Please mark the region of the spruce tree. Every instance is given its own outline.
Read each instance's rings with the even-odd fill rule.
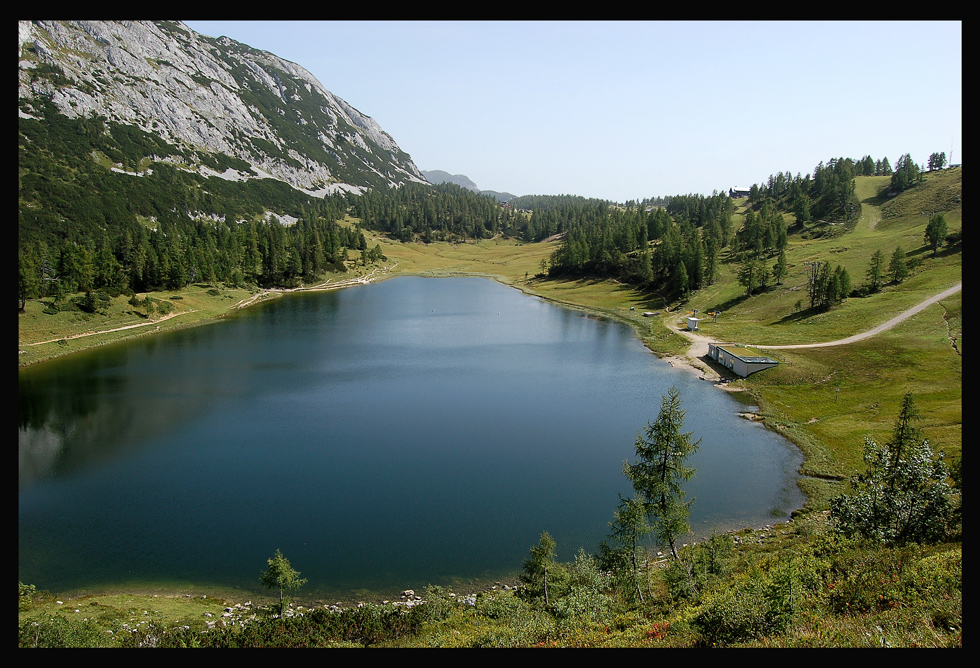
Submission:
[[[921,431],[916,425],[919,415],[912,394],[908,392],[903,398],[891,439],[882,447],[869,437],[865,439],[864,456],[866,471],[852,479],[850,492],[832,500],[830,517],[837,531],[845,535],[858,535],[888,544],[927,543],[944,540],[948,536],[954,517],[952,497],[953,489],[949,482],[949,471],[943,460],[943,454],[934,455],[928,439],[923,439]]]
[[[895,249],[889,265],[889,271],[895,283],[900,283],[907,278],[909,272],[906,259],[906,254],[900,246]]]
[[[261,574],[260,579],[265,587],[271,589],[279,588],[280,598],[280,619],[283,615],[286,599],[283,591],[297,589],[308,581],[299,577],[299,572],[293,569],[288,559],[277,549],[274,556],[267,560],[269,568]]]
[[[702,440],[692,441],[692,432],[682,432],[685,413],[681,408],[679,391],[673,386],[662,399],[662,406],[656,422],[648,424],[635,441],[636,463],[625,462],[624,473],[632,483],[637,495],[644,499],[644,508],[658,542],[669,545],[672,555],[677,558],[676,539],[690,530],[687,521],[692,501],[685,501],[685,493],[681,486],[694,475],[695,469],[686,465],[686,460],[698,450]]]
[[[879,292],[883,281],[884,265],[884,257],[882,251],[878,250],[872,255],[871,263],[867,272],[867,276],[869,284],[869,288],[871,292]]]
[[[944,240],[947,234],[947,224],[943,214],[937,214],[930,217],[925,232],[925,238],[933,252],[934,257],[937,253],[938,249]]]

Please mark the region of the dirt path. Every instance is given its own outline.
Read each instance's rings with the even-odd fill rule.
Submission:
[[[773,349],[790,349],[824,347],[843,345],[866,339],[879,333],[894,327],[901,322],[925,309],[929,306],[950,296],[961,290],[962,286],[961,282],[939,294],[925,300],[917,305],[880,325],[868,331],[839,340],[820,343],[783,345],[770,345],[754,344],[754,347]]]
[[[81,333],[68,336],[64,336],[49,340],[37,342],[18,344],[22,346],[34,346],[64,340],[71,340],[84,337],[108,333],[159,324],[159,323],[174,317],[195,312],[194,310],[188,310],[168,314],[151,321],[109,329]]]
[[[361,284],[367,284],[371,282],[379,271],[386,273],[395,267],[397,263],[391,267],[374,268],[369,273],[362,276],[333,283],[326,282],[315,285],[295,288],[274,288],[266,289],[236,303],[231,310],[243,308],[261,299],[275,294],[308,291],[323,291],[343,288]]]
[[[269,289],[258,292],[232,306],[230,310],[235,310],[244,308],[261,299],[277,293],[304,291],[331,290],[361,284],[370,283],[380,269],[375,268],[369,273],[362,276],[333,283],[326,282],[316,285],[290,289]],[[192,309],[168,314],[151,321],[102,330],[91,331],[38,342],[22,343],[17,347],[35,346],[65,340],[71,340],[91,336],[155,325],[174,317],[196,312]],[[391,269],[387,267],[380,268],[385,273]]]
[[[793,349],[826,347],[844,345],[865,339],[892,328],[931,305],[960,291],[962,287],[961,282],[948,289],[923,301],[882,324],[862,333],[838,340],[818,343],[781,345],[747,344],[751,347],[766,349]],[[690,340],[692,344],[684,356],[673,356],[664,359],[675,366],[681,366],[699,374],[703,380],[720,380],[721,376],[699,361],[708,355],[709,344],[718,343],[714,338],[690,331],[680,324],[668,324],[672,329]]]

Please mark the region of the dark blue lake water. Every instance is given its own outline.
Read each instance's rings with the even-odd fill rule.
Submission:
[[[508,575],[518,570],[543,530],[556,538],[560,559],[570,560],[580,547],[593,552],[605,536],[620,495],[633,493],[621,470],[643,425],[656,419],[663,394],[676,385],[686,412],[685,429],[703,440],[686,493],[694,499],[691,526],[698,535],[781,520],[804,501],[795,483],[802,456],[788,441],[735,414],[745,408],[725,392],[659,360],[642,346],[629,327],[547,303],[487,279],[401,277],[338,292],[290,295],[212,324],[103,348],[19,370],[19,580],[53,591],[131,584],[195,584],[258,590],[258,575],[278,547],[309,582],[300,593],[331,598],[355,591],[391,591]]]

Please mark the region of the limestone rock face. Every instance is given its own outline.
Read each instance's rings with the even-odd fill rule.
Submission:
[[[310,192],[323,194],[341,189],[360,191],[367,188],[425,180],[411,159],[375,121],[332,93],[301,66],[225,37],[215,39],[199,34],[179,22],[23,21],[19,22],[19,113],[33,116],[40,100],[50,100],[60,112],[71,118],[97,116],[154,133],[170,144],[203,152],[232,156],[251,164],[251,172],[228,176],[234,178],[273,177]]]

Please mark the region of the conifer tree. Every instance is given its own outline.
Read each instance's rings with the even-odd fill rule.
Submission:
[[[788,272],[786,258],[784,250],[780,250],[777,260],[772,269],[772,275],[777,285],[781,285],[783,278],[785,278]]]
[[[830,517],[837,530],[844,535],[858,535],[888,544],[924,543],[940,541],[947,537],[953,520],[952,488],[949,482],[949,471],[944,462],[942,454],[935,456],[928,440],[922,438],[921,430],[915,424],[920,418],[911,392],[904,396],[890,440],[882,447],[869,437],[865,438],[864,457],[866,471],[852,479],[850,492],[832,500]]]
[[[553,574],[556,564],[555,541],[548,532],[544,531],[540,536],[539,543],[531,547],[530,551],[531,555],[523,564],[523,571],[519,578],[525,585],[525,591],[529,597],[543,596],[546,605],[550,605],[549,592],[549,574]]]
[[[947,224],[943,214],[937,214],[930,217],[925,232],[925,239],[929,244],[934,256],[936,255],[939,247],[945,238],[947,233]]]
[[[679,391],[673,386],[662,399],[662,406],[656,422],[648,424],[635,441],[636,463],[625,462],[624,473],[632,483],[637,495],[644,499],[644,508],[656,538],[662,544],[669,545],[672,555],[677,558],[676,539],[690,530],[687,521],[692,500],[687,502],[681,485],[693,476],[695,469],[686,465],[686,459],[698,451],[701,440],[694,441],[690,438],[693,432],[682,432],[685,413],[681,408]]]
[[[880,290],[883,280],[884,268],[884,256],[880,249],[873,254],[869,268],[866,275],[868,279],[870,291],[877,292]]]
[[[265,587],[271,589],[279,588],[280,598],[280,619],[283,615],[285,603],[284,591],[297,589],[308,581],[299,577],[299,572],[292,567],[288,559],[277,549],[274,556],[267,560],[268,569],[261,574],[260,579]]]
[[[621,495],[620,500],[612,522],[609,523],[611,530],[610,536],[599,545],[599,554],[602,565],[612,571],[627,585],[623,589],[631,595],[635,592],[636,599],[642,603],[643,599],[640,577],[642,563],[640,541],[652,531],[646,519],[646,502],[641,496],[624,499]]]
[[[900,283],[906,279],[909,273],[906,258],[906,254],[900,246],[895,249],[889,265],[889,271],[895,283]]]

